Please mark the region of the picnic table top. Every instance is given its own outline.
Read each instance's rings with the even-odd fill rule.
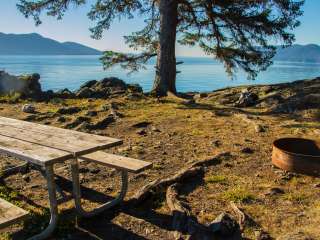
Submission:
[[[41,166],[67,160],[75,156],[79,156],[122,144],[122,140],[96,135],[70,130],[44,125],[18,120],[4,117],[0,117],[0,152],[7,153]]]

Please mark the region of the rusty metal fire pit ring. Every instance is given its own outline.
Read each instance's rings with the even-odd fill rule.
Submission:
[[[284,170],[293,172],[302,173],[308,175],[316,176],[320,176],[320,142],[314,140],[299,138],[283,138],[276,140],[273,144],[272,159],[272,163],[276,166]]]

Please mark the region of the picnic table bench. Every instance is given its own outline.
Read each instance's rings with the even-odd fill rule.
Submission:
[[[114,146],[121,145],[122,141],[117,139],[70,130],[44,125],[2,117],[0,117],[0,152],[19,158],[42,168],[47,181],[51,216],[48,227],[39,234],[31,238],[33,240],[44,239],[50,236],[53,232],[56,226],[58,218],[58,206],[56,194],[56,186],[54,180],[54,164],[61,163],[71,160],[71,168],[73,188],[73,195],[77,212],[81,215],[87,217],[93,216],[105,210],[114,206],[122,201],[127,191],[128,179],[128,172],[137,173],[149,168],[153,165],[148,162],[107,153],[102,151]],[[86,211],[81,204],[81,191],[79,179],[79,161],[88,161],[97,163],[106,166],[117,169],[122,172],[122,185],[120,193],[114,200],[110,201],[91,211]],[[3,222],[3,226],[14,223],[27,215],[25,211],[2,200],[0,207],[11,205],[6,209],[14,209],[15,214]],[[2,226],[0,221],[0,228]]]

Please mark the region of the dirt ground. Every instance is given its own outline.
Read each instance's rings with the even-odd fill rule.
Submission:
[[[191,212],[201,224],[208,224],[224,211],[236,216],[229,205],[233,200],[251,219],[250,223],[246,224],[243,233],[243,239],[258,239],[257,232],[263,230],[275,239],[320,239],[320,178],[284,172],[272,166],[271,161],[272,143],[275,139],[289,136],[319,139],[320,133],[320,117],[319,108],[295,111],[291,113],[271,113],[269,108],[262,106],[239,108],[218,101],[231,93],[229,89],[198,97],[195,102],[171,97],[159,100],[147,97],[134,100],[123,98],[108,100],[71,99],[41,103],[33,103],[38,113],[34,114],[22,113],[21,108],[26,102],[22,101],[12,104],[4,103],[0,104],[0,115],[60,127],[64,127],[79,116],[86,116],[88,111],[96,111],[98,116],[90,117],[89,121],[95,122],[109,114],[106,106],[112,101],[121,117],[102,130],[89,131],[93,133],[123,139],[123,146],[110,149],[111,152],[151,162],[154,164],[152,169],[136,175],[130,175],[128,199],[140,188],[153,180],[173,175],[183,167],[193,162],[213,157],[220,153],[228,152],[231,156],[218,164],[207,168],[204,176],[193,178],[183,183],[181,195],[191,208]],[[59,206],[61,216],[58,229],[51,239],[173,239],[171,223],[172,218],[165,200],[165,193],[161,193],[137,207],[133,208],[119,207],[93,218],[86,219],[76,217],[71,197],[70,172],[68,165],[56,165],[56,173],[64,178],[57,179],[68,198]],[[28,173],[20,173],[3,178],[0,187],[0,197],[8,200],[31,212],[31,218],[23,223],[0,231],[2,239],[23,239],[41,230],[48,222],[48,202],[45,181],[39,172],[32,170]],[[116,172],[92,163],[82,162],[81,181],[84,187],[84,201],[87,208],[93,207],[116,194],[119,187],[119,177]],[[81,108],[80,112],[71,115],[63,114],[65,122],[61,122],[61,114],[55,114],[60,107],[77,106]],[[22,162],[1,154],[0,163],[3,169]],[[244,120],[242,116],[249,116],[253,123]],[[259,125],[263,130],[259,131],[255,124]]]

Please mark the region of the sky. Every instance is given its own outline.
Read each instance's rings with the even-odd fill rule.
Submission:
[[[131,51],[126,45],[122,37],[133,31],[141,29],[143,25],[143,19],[137,18],[129,20],[115,21],[111,28],[105,32],[101,40],[95,40],[91,38],[89,28],[93,23],[87,17],[87,12],[89,11],[90,5],[78,7],[72,7],[66,14],[62,20],[57,21],[55,18],[42,15],[43,23],[39,26],[35,26],[33,19],[27,19],[17,10],[16,6],[17,0],[0,0],[0,32],[9,33],[38,33],[46,37],[54,39],[61,42],[70,41],[76,42],[102,50],[111,50],[125,52]],[[304,12],[304,16],[300,18],[301,26],[295,30],[296,38],[296,43],[303,44],[315,43],[320,45],[320,29],[319,24],[320,0],[307,0],[303,8]],[[197,48],[184,47],[178,46],[177,53],[178,56],[201,56],[204,54]],[[89,3],[94,0],[88,0]]]

